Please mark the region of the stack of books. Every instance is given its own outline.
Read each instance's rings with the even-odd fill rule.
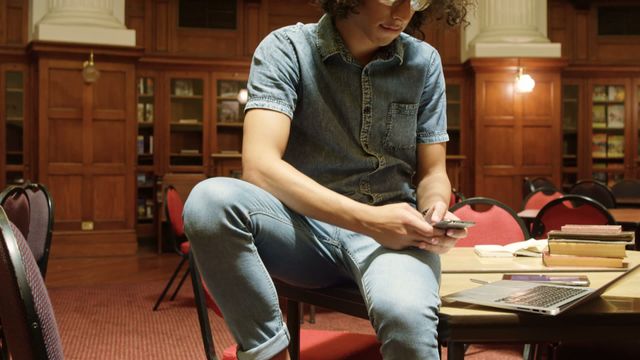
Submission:
[[[624,268],[629,265],[623,260],[626,256],[626,246],[635,242],[635,233],[631,231],[623,231],[620,225],[565,225],[559,230],[553,230],[548,233],[548,251],[543,254],[543,263],[547,266],[575,266],[598,267]]]

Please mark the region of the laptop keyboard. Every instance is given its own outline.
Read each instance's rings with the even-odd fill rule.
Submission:
[[[496,301],[510,304],[540,307],[548,307],[561,302],[573,296],[589,291],[588,289],[580,288],[569,288],[540,285],[519,293],[496,300]]]

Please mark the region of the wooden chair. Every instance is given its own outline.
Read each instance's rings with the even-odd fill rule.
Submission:
[[[615,220],[609,211],[600,203],[590,198],[580,195],[569,194],[557,199],[552,200],[542,208],[532,222],[532,236],[536,238],[546,238],[547,233],[551,230],[559,230],[563,225],[570,224],[609,225],[615,224]]]
[[[483,197],[473,197],[451,206],[450,211],[463,220],[475,221],[476,225],[468,229],[468,236],[458,241],[456,246],[465,247],[473,246],[479,244],[494,244],[503,245],[514,242],[529,239],[529,232],[523,220],[519,218],[516,212],[508,206],[494,199]]]
[[[571,194],[582,195],[594,199],[609,209],[616,207],[616,199],[611,189],[607,185],[595,180],[588,179],[586,180],[581,180],[577,182],[570,188],[569,193]]]
[[[3,351],[7,350],[12,359],[31,359],[54,360],[63,359],[62,345],[49,296],[37,264],[20,230],[9,221],[4,209],[0,207],[0,282],[2,286],[0,293],[0,313],[6,346]]]

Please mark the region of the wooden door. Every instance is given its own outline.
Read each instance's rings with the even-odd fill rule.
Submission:
[[[136,136],[134,104],[135,95],[134,70],[133,64],[96,62],[101,75],[94,84],[85,83],[81,73],[83,61],[52,58],[41,58],[38,65],[39,73],[39,144],[38,165],[40,182],[47,185],[55,202],[56,219],[52,254],[98,255],[133,254],[137,247],[134,226],[134,200],[135,142]]]
[[[472,59],[471,64],[475,72],[475,121],[474,128],[475,140],[475,195],[493,198],[503,202],[517,210],[521,207],[523,177],[545,176],[551,178],[558,186],[560,182],[562,136],[560,124],[561,101],[560,73],[561,63],[557,60],[544,59],[527,61],[514,59]],[[513,87],[518,66],[524,66],[526,70],[536,81],[536,86],[531,93],[517,93]]]

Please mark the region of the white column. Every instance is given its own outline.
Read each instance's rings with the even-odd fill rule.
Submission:
[[[472,57],[533,57],[556,58],[561,56],[561,43],[551,43],[547,36],[547,0],[478,0],[477,8],[471,11],[470,24],[463,32],[462,51],[463,61]]]
[[[32,33],[32,40],[68,42],[126,46],[135,46],[135,30],[128,30],[124,24],[124,0],[31,0],[31,7],[30,21]]]

